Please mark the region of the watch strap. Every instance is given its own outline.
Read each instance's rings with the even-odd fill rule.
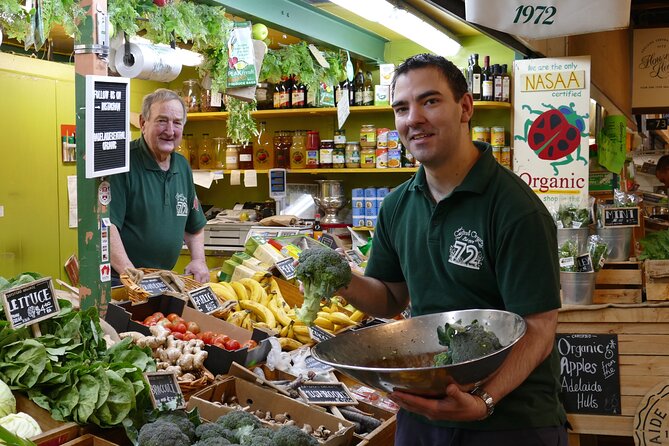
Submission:
[[[475,396],[479,397],[484,403],[487,409],[487,413],[486,418],[493,414],[495,406],[494,399],[481,387],[477,385],[470,393]]]

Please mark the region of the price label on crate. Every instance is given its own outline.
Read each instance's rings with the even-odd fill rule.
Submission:
[[[295,259],[291,257],[286,258],[275,263],[276,268],[278,269],[281,274],[286,280],[292,280],[295,276],[295,268],[294,263]]]
[[[333,337],[334,337],[334,335],[326,331],[320,327],[314,325],[309,327],[310,337],[317,342],[319,342],[327,340]]]
[[[360,265],[363,261],[363,260],[355,250],[351,249],[345,251],[346,256],[349,260],[349,261],[353,262],[358,265]]]
[[[320,238],[319,242],[328,247],[332,249],[336,249],[338,247],[337,243],[335,239],[332,235],[325,233],[323,233]]]
[[[53,288],[52,278],[48,277],[19,286],[11,288],[0,293],[4,307],[5,313],[11,327],[15,329],[41,321],[57,315],[60,310]]]
[[[356,405],[357,401],[347,388],[343,383],[308,383],[300,386],[298,389],[300,395],[308,404],[325,405]]]
[[[140,281],[139,286],[143,289],[151,294],[151,296],[161,295],[166,291],[175,291],[162,277],[156,276],[158,277],[152,277],[144,278]]]
[[[221,308],[221,304],[217,296],[209,286],[203,286],[205,287],[198,288],[194,290],[188,291],[189,298],[195,309],[201,312],[209,314]]]
[[[176,409],[181,409],[185,408],[185,400],[175,374],[164,372],[153,372],[144,374],[149,385],[152,403],[154,408],[159,409],[163,408]]]
[[[592,261],[591,255],[588,253],[576,256],[576,268],[577,272],[594,272],[594,267]]]
[[[640,207],[603,207],[603,227],[638,227],[640,224]]]
[[[333,367],[320,361],[316,359],[311,355],[310,355],[305,358],[305,366],[308,370],[312,370],[318,372],[329,372],[334,370]]]

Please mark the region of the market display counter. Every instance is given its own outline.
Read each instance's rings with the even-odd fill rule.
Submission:
[[[669,379],[669,302],[621,305],[591,305],[583,306],[571,305],[563,307],[560,311],[557,332],[561,334],[615,334],[618,338],[618,358],[620,383],[621,415],[597,415],[569,413],[568,418],[573,429],[570,434],[570,446],[581,446],[582,435],[600,435],[634,437],[635,428],[635,416],[644,397],[657,385]]]

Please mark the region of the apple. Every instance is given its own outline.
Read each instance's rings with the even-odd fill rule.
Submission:
[[[156,6],[161,7],[165,6],[167,2],[167,0],[153,0],[153,2]]]
[[[266,39],[268,35],[268,27],[261,23],[257,23],[252,26],[252,38],[256,40],[261,40],[261,41]]]

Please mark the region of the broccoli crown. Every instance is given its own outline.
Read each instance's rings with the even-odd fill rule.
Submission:
[[[288,426],[284,425],[279,430],[275,432],[273,439],[276,446],[318,446],[318,441],[313,437],[295,426],[289,425]]]
[[[223,428],[233,430],[246,426],[252,426],[254,429],[262,426],[259,419],[254,415],[242,410],[235,410],[219,417],[216,423],[222,426]]]
[[[479,358],[494,352],[502,348],[498,338],[493,332],[485,330],[486,329],[475,320],[472,323],[465,326],[454,325],[446,323],[444,327],[438,327],[438,335],[440,343],[449,347],[448,351],[435,355],[434,359],[436,365],[443,365],[459,363]]]
[[[227,446],[231,444],[231,443],[227,438],[215,436],[211,436],[200,440],[192,446]]]
[[[191,446],[191,441],[187,435],[174,423],[165,421],[155,421],[157,422],[148,423],[141,427],[138,437],[138,446]]]
[[[296,268],[296,278],[301,281],[304,289],[304,302],[298,313],[298,318],[307,324],[311,324],[316,317],[322,299],[329,299],[339,289],[348,285],[352,277],[351,269],[346,260],[334,250],[327,248],[313,248],[300,252],[299,264]]]
[[[161,421],[170,422],[176,425],[180,428],[182,432],[186,434],[189,438],[192,441],[196,439],[195,428],[194,424],[188,419],[188,415],[183,411],[172,411],[161,414],[156,421]]]
[[[212,437],[222,437],[228,440],[235,437],[233,431],[229,429],[226,429],[217,423],[203,423],[197,427],[195,431],[196,437],[202,440]]]
[[[242,438],[240,442],[241,446],[276,446],[273,440],[274,432],[273,430],[265,427],[259,427],[261,428],[254,429],[249,435]]]

